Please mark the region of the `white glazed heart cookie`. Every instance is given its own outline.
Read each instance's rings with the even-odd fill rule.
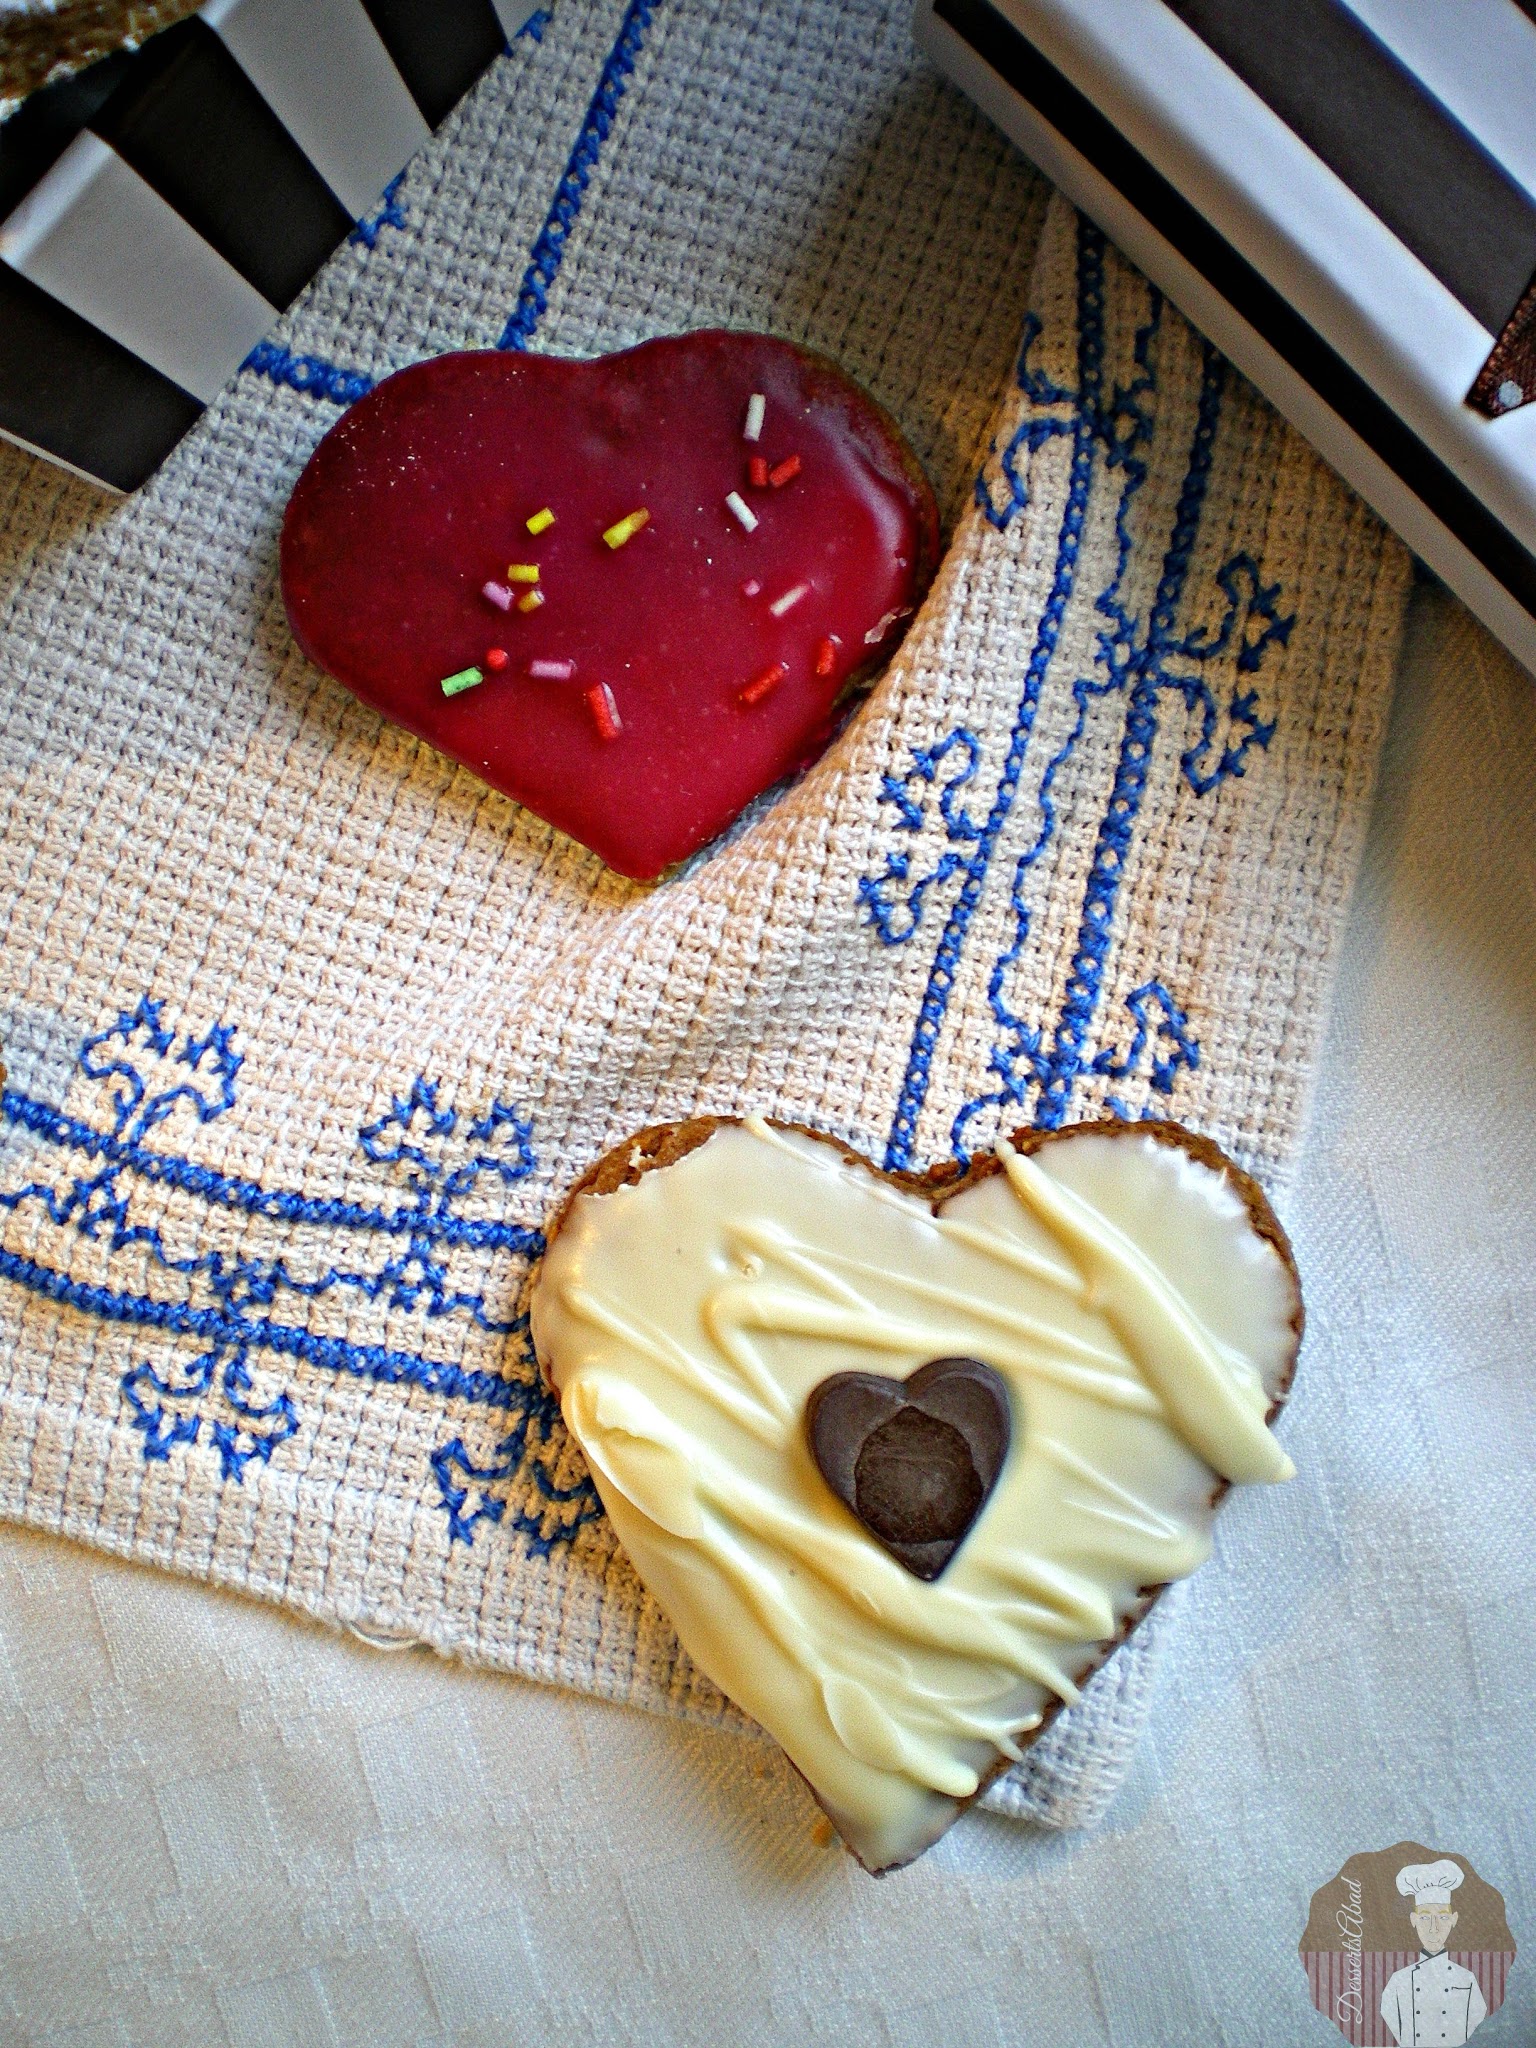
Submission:
[[[570,1196],[532,1293],[533,1340],[621,1541],[695,1662],[780,1742],[855,1855],[875,1872],[902,1865],[932,1843],[1145,1612],[1159,1588],[1192,1572],[1208,1553],[1213,1513],[1227,1483],[1287,1479],[1293,1468],[1268,1427],[1290,1381],[1302,1325],[1301,1297],[1287,1240],[1259,1189],[1212,1145],[1170,1124],[1089,1124],[1058,1133],[1021,1132],[985,1160],[920,1176],[884,1174],[830,1139],[757,1119],[703,1120],[649,1130],[607,1155]]]

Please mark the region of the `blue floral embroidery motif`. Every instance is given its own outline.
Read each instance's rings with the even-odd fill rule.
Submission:
[[[1106,1044],[1092,1060],[1092,1071],[1118,1081],[1144,1074],[1150,1088],[1165,1096],[1172,1094],[1179,1071],[1199,1068],[1201,1051],[1186,1014],[1161,982],[1151,981],[1130,992],[1122,1004],[1132,1023],[1130,1044],[1123,1052]],[[1114,1114],[1130,1120],[1133,1114],[1118,1095],[1109,1095],[1106,1102]],[[1158,1113],[1148,1108],[1140,1114],[1149,1118]]]
[[[408,1383],[504,1419],[494,1458],[478,1462],[456,1435],[428,1459],[452,1539],[469,1541],[477,1521],[503,1521],[545,1551],[596,1516],[599,1504],[540,1383],[516,1293],[544,1242],[539,1230],[483,1212],[535,1171],[530,1123],[503,1101],[466,1115],[423,1076],[357,1133],[358,1158],[384,1190],[376,1200],[320,1197],[228,1176],[174,1149],[174,1130],[209,1123],[234,1108],[242,1063],[233,1026],[175,1033],[157,1000],[147,997],[81,1045],[67,1111],[8,1087],[0,1095],[0,1122],[32,1137],[24,1155],[35,1176],[0,1192],[0,1214],[38,1211],[54,1226],[108,1254],[138,1253],[149,1285],[142,1292],[87,1281],[21,1253],[0,1247],[0,1277],[96,1318],[199,1343],[197,1354],[136,1361],[121,1377],[123,1400],[146,1461],[167,1461],[179,1448],[209,1444],[224,1479],[240,1482],[252,1460],[266,1463],[302,1426],[300,1407],[285,1380],[285,1359],[386,1384]],[[451,1360],[313,1329],[301,1306],[333,1295],[506,1338],[502,1372],[469,1371]],[[276,1227],[257,1236],[276,1248],[227,1250],[211,1242],[221,1213]],[[166,1188],[191,1198],[175,1226],[143,1217],[163,1213]],[[338,1234],[354,1255],[338,1261],[331,1253]],[[328,1233],[317,1256],[315,1227]]]
[[[400,196],[404,186],[406,173],[402,170],[388,184],[381,195],[378,210],[372,215],[358,220],[348,239],[353,244],[372,250],[376,245],[382,231],[386,226],[402,230],[408,222],[404,202]]]
[[[506,1524],[525,1537],[529,1548],[542,1555],[599,1512],[590,1480],[572,1457],[555,1400],[536,1375],[524,1407],[489,1459],[477,1463],[458,1436],[433,1450],[430,1462],[448,1518],[451,1538],[471,1544],[478,1523]],[[520,1506],[501,1489],[525,1476],[532,1481],[531,1505]]]
[[[1076,720],[1041,770],[1033,794],[1039,825],[1031,843],[1014,859],[1009,885],[1009,940],[990,967],[986,991],[995,1032],[986,1063],[992,1083],[959,1108],[949,1136],[961,1159],[1000,1113],[1020,1109],[1046,1128],[1061,1124],[1083,1077],[1139,1078],[1165,1095],[1199,1057],[1185,1014],[1158,982],[1123,997],[1135,1035],[1123,1061],[1112,1045],[1095,1043],[1122,877],[1140,814],[1166,699],[1179,701],[1195,730],[1178,758],[1181,778],[1201,798],[1243,775],[1276,732],[1255,681],[1271,651],[1287,642],[1295,620],[1251,553],[1234,553],[1213,577],[1220,615],[1207,625],[1208,600],[1190,581],[1227,375],[1224,359],[1205,347],[1193,434],[1163,548],[1161,574],[1149,604],[1131,598],[1133,522],[1158,412],[1157,356],[1164,304],[1151,286],[1123,381],[1106,377],[1104,238],[1084,221],[1077,248],[1077,372],[1069,388],[1031,360],[1044,330],[1037,318],[1027,324],[1016,377],[1030,404],[1006,444],[992,447],[974,490],[988,523],[1004,532],[1027,506],[1029,461],[1050,442],[1068,441],[1072,458],[1053,571],[1004,756],[990,763],[974,734],[962,727],[913,752],[907,773],[884,777],[879,800],[894,809],[893,831],[922,841],[886,852],[883,869],[860,880],[859,900],[880,944],[907,945],[926,924],[942,920],[885,1154],[888,1167],[910,1165],[939,1037],[1000,838],[1018,803],[1038,704],[1073,596],[1085,519],[1094,494],[1112,490],[1115,560],[1108,581],[1095,595],[1095,662],[1070,685]],[[1124,703],[1118,757],[1094,846],[1067,977],[1054,1017],[1025,1016],[1010,992],[1031,940],[1030,882],[1058,833],[1057,785],[1103,700]],[[990,810],[960,796],[994,780]],[[1222,695],[1217,665],[1238,678]]]

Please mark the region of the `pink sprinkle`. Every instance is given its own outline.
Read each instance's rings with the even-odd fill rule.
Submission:
[[[569,681],[574,677],[576,666],[573,660],[566,659],[541,658],[530,660],[527,665],[527,673],[532,679],[558,681]]]
[[[492,604],[504,612],[509,611],[513,602],[513,593],[509,588],[494,581],[487,581],[482,587],[482,595]]]
[[[591,686],[585,693],[587,703],[600,738],[606,741],[617,740],[623,729],[611,688],[606,683],[599,683]]]
[[[763,587],[759,577],[750,577],[744,581],[741,587],[743,595],[750,598],[759,595]]]
[[[789,589],[771,603],[769,609],[774,617],[783,617],[800,602],[809,591],[810,587],[809,583],[801,583]]]

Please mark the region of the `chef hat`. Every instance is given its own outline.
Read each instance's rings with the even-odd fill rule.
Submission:
[[[1396,1884],[1400,1894],[1414,1896],[1416,1908],[1449,1904],[1452,1891],[1464,1881],[1464,1872],[1453,1860],[1443,1858],[1433,1862],[1406,1866],[1397,1873]]]

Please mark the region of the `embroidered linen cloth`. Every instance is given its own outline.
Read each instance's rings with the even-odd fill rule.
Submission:
[[[10,1073],[0,1126],[0,1513],[132,1556],[497,1667],[714,1722],[745,1722],[689,1664],[617,1547],[530,1358],[521,1295],[546,1217],[592,1158],[645,1122],[756,1109],[821,1127],[895,1166],[972,1152],[1021,1122],[1166,1112],[1210,1132],[1283,1193],[1374,771],[1406,577],[1399,547],[1170,308],[910,55],[903,12],[866,0],[785,0],[747,16],[724,0],[560,7],[512,50],[147,489],[114,505],[14,451],[1,456],[5,569],[0,1028]],[[699,323],[767,327],[836,355],[899,417],[931,470],[954,534],[935,586],[892,669],[822,763],[674,878],[639,888],[354,702],[294,652],[275,582],[276,535],[287,490],[338,406],[387,369],[442,347],[497,344],[587,354]],[[1141,1631],[988,1799],[1058,1825],[1092,1818],[1118,1781],[1144,1705],[1155,1627]]]

